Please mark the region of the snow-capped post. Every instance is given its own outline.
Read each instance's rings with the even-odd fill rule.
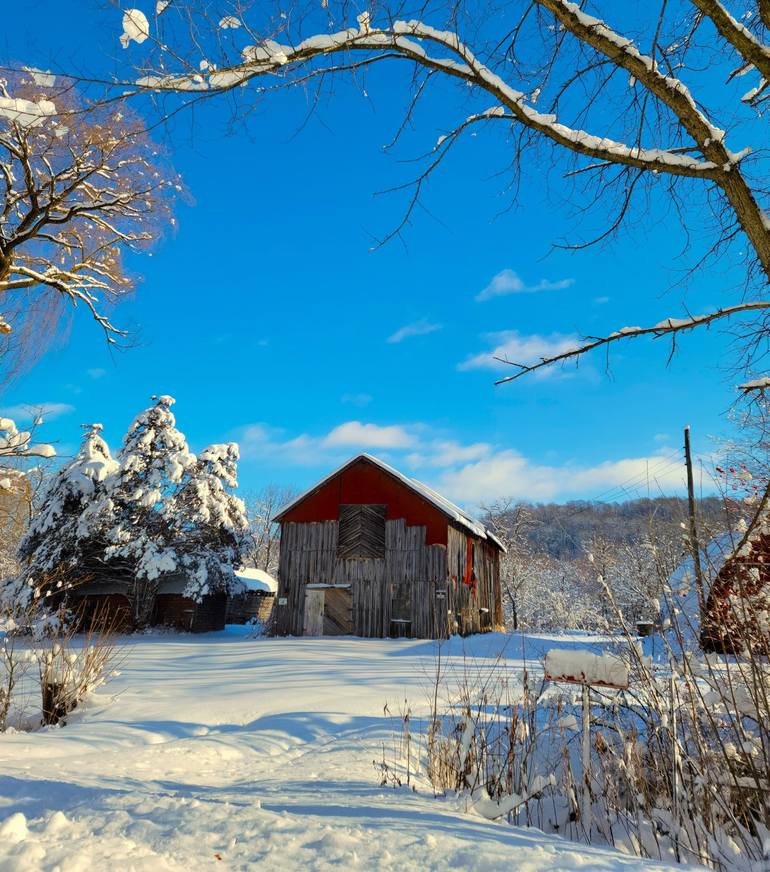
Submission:
[[[591,685],[620,690],[628,689],[628,670],[626,664],[617,656],[606,652],[595,654],[584,650],[552,649],[547,652],[545,659],[545,677],[548,681],[578,684],[582,686],[582,767],[583,787],[581,813],[581,818],[586,838],[590,842],[591,838],[592,818],[590,741],[591,722],[590,693]]]

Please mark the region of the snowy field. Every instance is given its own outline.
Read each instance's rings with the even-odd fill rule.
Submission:
[[[392,749],[399,709],[408,697],[417,733],[434,664],[435,643],[409,640],[317,639],[249,639],[240,627],[204,636],[139,636],[127,638],[121,673],[72,716],[67,727],[0,736],[0,870],[175,870],[206,869],[565,870],[665,868],[601,848],[592,848],[468,814],[457,799],[437,799],[427,790],[381,787],[372,761],[382,759],[383,744]],[[508,660],[537,659],[551,646],[565,647],[565,639],[492,635],[452,641],[444,650],[459,669],[465,656],[491,668],[504,644]],[[591,643],[589,636],[572,644]]]

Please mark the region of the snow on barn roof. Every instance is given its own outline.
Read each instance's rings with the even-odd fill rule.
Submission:
[[[480,522],[474,519],[459,507],[423,483],[405,475],[373,455],[362,453],[352,458],[330,473],[317,483],[286,505],[275,515],[274,520],[280,521],[284,515],[339,474],[360,460],[366,460],[389,474],[438,509],[451,520],[470,531],[479,538],[487,539],[497,545],[503,552],[507,550],[499,539]]]
[[[276,580],[264,570],[250,567],[244,567],[235,571],[235,575],[246,591],[261,591],[275,594],[278,588],[278,584]]]

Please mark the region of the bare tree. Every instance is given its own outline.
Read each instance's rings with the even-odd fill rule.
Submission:
[[[484,508],[485,522],[507,550],[500,557],[500,575],[501,587],[510,607],[512,626],[513,631],[519,630],[521,606],[525,586],[536,581],[540,567],[526,536],[535,523],[531,507],[512,498],[503,498]]]
[[[75,93],[72,82],[30,69],[0,78],[0,359],[4,381],[41,352],[57,332],[71,308],[80,305],[92,315],[112,344],[123,334],[109,319],[108,307],[131,291],[134,283],[123,263],[123,254],[150,246],[170,219],[170,201],[179,185],[134,111],[99,101],[87,106]]]
[[[257,492],[246,497],[246,505],[249,523],[247,559],[250,564],[273,575],[277,575],[279,554],[279,527],[274,521],[274,516],[298,494],[293,488],[270,483]]]
[[[471,113],[453,122],[449,101],[441,100],[443,135],[427,149],[420,170],[403,188],[411,190],[404,220],[386,238],[399,234],[410,218],[427,180],[462,136],[479,126],[500,127],[510,136],[514,195],[529,147],[551,146],[555,163],[580,187],[570,202],[580,207],[579,189],[587,196],[578,226],[587,228],[593,204],[605,226],[595,234],[575,239],[564,247],[581,249],[607,239],[643,215],[652,224],[660,211],[672,212],[682,220],[689,249],[690,232],[708,238],[693,252],[692,272],[731,253],[744,266],[745,286],[734,290],[734,299],[703,315],[667,318],[647,327],[625,327],[609,335],[593,336],[557,355],[534,361],[504,361],[517,368],[504,382],[553,363],[579,359],[585,352],[637,337],[665,338],[674,350],[680,333],[732,319],[740,320],[746,367],[756,362],[770,334],[768,283],[770,268],[766,135],[762,115],[770,100],[770,18],[765,0],[741,5],[735,17],[720,0],[666,0],[629,9],[598,0],[578,4],[565,0],[512,0],[502,6],[462,0],[432,6],[376,5],[356,17],[347,2],[283,8],[272,17],[263,5],[223,4],[221,21],[216,8],[189,0],[158,6],[164,13],[151,23],[142,15],[124,22],[124,43],[143,42],[136,91],[175,92],[192,101],[252,85],[253,99],[290,86],[314,87],[345,71],[361,79],[371,65],[387,61],[406,63],[413,70],[406,114],[395,140],[414,121],[417,104],[436,82],[448,79],[462,86],[462,102],[471,106]],[[603,16],[621,21],[619,28],[605,22]]]

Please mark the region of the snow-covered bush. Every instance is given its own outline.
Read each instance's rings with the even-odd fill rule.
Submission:
[[[75,634],[79,621],[75,620],[63,629],[50,632],[35,644],[33,651],[38,667],[42,707],[42,725],[57,725],[93,692],[113,675],[121,654],[114,635],[114,617],[106,609],[91,621],[89,629],[78,645],[74,644]]]

